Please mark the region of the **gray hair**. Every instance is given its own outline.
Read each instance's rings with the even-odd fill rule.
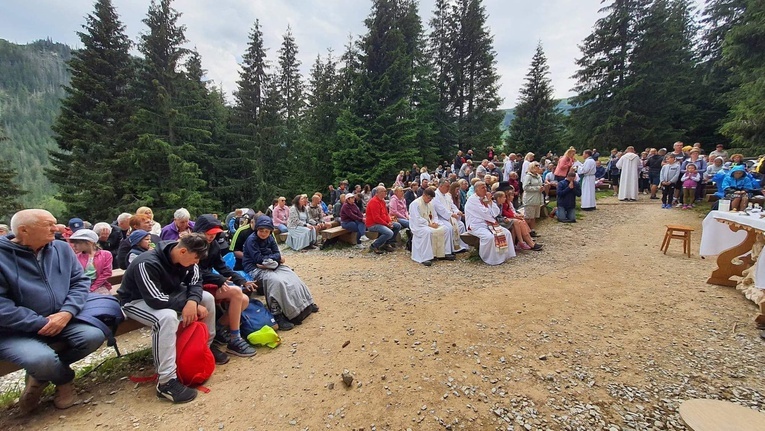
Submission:
[[[451,182],[447,179],[443,178],[437,182],[439,187],[446,184],[447,185],[451,184],[449,183]]]
[[[132,214],[126,212],[122,212],[117,218],[117,223],[121,223],[128,220],[131,216],[132,218]]]
[[[27,209],[16,212],[12,217],[10,223],[10,227],[13,234],[17,236],[19,235],[19,231],[21,226],[27,226],[32,224],[36,222],[41,214],[46,213],[52,216],[47,210],[41,209]]]
[[[180,208],[174,212],[174,219],[177,220],[189,220],[191,216],[188,210],[184,208]]]
[[[10,231],[8,225],[4,224],[0,224],[0,231],[2,231],[8,233]]]
[[[112,226],[109,224],[105,222],[98,222],[100,223],[96,223],[93,227],[93,230],[96,234],[100,236],[102,231],[104,230],[108,230],[110,234],[112,231]]]

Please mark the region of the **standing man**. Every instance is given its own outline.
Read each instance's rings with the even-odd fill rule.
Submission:
[[[659,199],[657,195],[661,170],[664,161],[664,157],[666,153],[666,149],[663,148],[657,152],[656,148],[651,148],[649,151],[649,156],[646,162],[648,166],[648,175],[650,187],[650,192],[651,194],[650,199]]]
[[[515,256],[515,251],[512,245],[512,238],[509,231],[499,225],[492,213],[490,199],[487,195],[487,188],[484,182],[479,181],[474,186],[475,193],[468,198],[466,206],[466,219],[470,233],[480,239],[479,255],[484,262],[490,265],[498,265]]]
[[[197,390],[184,385],[176,378],[176,346],[177,332],[180,325],[188,325],[198,320],[202,320],[209,330],[208,347],[215,337],[215,299],[210,293],[203,290],[201,272],[198,262],[207,257],[208,245],[205,234],[193,233],[183,237],[177,242],[162,242],[155,248],[136,257],[126,271],[118,293],[124,311],[127,316],[151,328],[153,356],[158,375],[157,397],[166,398],[175,403],[189,402],[197,396]],[[225,353],[211,347],[216,364],[225,364],[229,359]]]
[[[642,163],[638,154],[636,154],[633,146],[628,146],[621,158],[620,157],[615,166],[621,171],[619,192],[618,197],[620,201],[636,201],[638,194],[638,178]]]
[[[727,161],[728,161],[729,156],[728,152],[724,149],[724,145],[722,144],[717,144],[716,149],[711,152],[708,157],[708,161],[712,162],[718,157],[722,157],[723,159],[723,163]]]
[[[377,254],[381,254],[385,251],[391,252],[394,251],[395,238],[402,226],[397,222],[393,222],[391,217],[388,212],[385,199],[388,190],[383,186],[378,186],[373,189],[373,196],[367,205],[365,224],[368,231],[378,232],[379,236],[370,246],[371,251]]]
[[[584,162],[579,169],[579,174],[581,182],[581,208],[585,211],[592,211],[596,209],[596,199],[595,195],[596,187],[596,163],[592,157],[592,151],[588,149],[583,151]]]
[[[463,163],[464,163],[463,152],[459,149],[453,163],[453,169],[458,172],[461,168]]]
[[[90,279],[85,275],[75,254],[67,243],[55,240],[56,220],[49,212],[41,209],[30,209],[17,212],[11,219],[10,226],[15,238],[0,237],[0,359],[11,362],[26,370],[25,387],[19,399],[19,408],[24,415],[36,409],[45,388],[52,382],[56,387],[53,403],[56,408],[63,409],[71,407],[75,402],[74,379],[75,373],[69,366],[99,348],[105,339],[104,333],[94,326],[79,322],[75,318],[84,307],[90,286]],[[50,344],[63,341],[65,349],[56,353]]]
[[[576,180],[576,172],[570,171],[564,179],[558,182],[557,187],[557,216],[559,221],[563,223],[576,223],[576,196],[582,196],[582,190],[579,183]],[[593,189],[594,191],[594,179],[593,180]],[[592,161],[589,157],[587,160]],[[591,178],[595,178],[591,174]]]

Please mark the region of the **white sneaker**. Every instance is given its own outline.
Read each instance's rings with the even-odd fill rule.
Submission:
[[[363,244],[358,244],[354,246],[354,248],[359,249],[364,249],[367,247]]]
[[[360,239],[360,241],[365,242],[365,241],[369,241],[370,240],[366,235],[362,235]]]

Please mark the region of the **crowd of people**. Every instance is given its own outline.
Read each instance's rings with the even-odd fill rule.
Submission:
[[[439,260],[455,260],[475,239],[482,262],[499,266],[520,252],[544,250],[535,227],[548,208],[560,223],[576,223],[577,198],[583,211],[596,210],[595,188],[604,181],[610,181],[620,201],[636,201],[641,191],[655,200],[661,187],[663,208],[691,207],[702,195],[705,184],[715,182],[734,208],[744,207],[760,187],[738,154],[729,157],[721,145],[706,157],[699,147],[686,147],[678,141],[670,154],[664,149],[648,149],[639,156],[633,147],[613,152],[603,167],[596,149],[586,149],[579,155],[572,147],[559,157],[549,153],[535,161],[536,155],[497,154],[489,147],[486,160],[473,161],[473,150],[459,151],[452,162],[445,161],[432,172],[424,165],[400,171],[390,189],[383,183],[350,187],[347,181],[329,186],[326,198],[321,192],[297,195],[289,201],[279,196],[262,212],[246,208],[235,209],[221,221],[216,214],[202,214],[194,219],[187,209],[179,208],[163,228],[147,206],[117,216],[114,221],[91,224],[75,216],[62,226],[48,211],[37,209],[21,210],[12,217],[10,227],[0,224],[0,359],[14,362],[26,370],[26,385],[19,402],[22,412],[34,411],[46,386],[55,384],[54,406],[65,409],[75,402],[71,364],[97,349],[105,339],[102,331],[76,319],[89,295],[117,294],[125,315],[151,328],[154,360],[158,375],[157,396],[177,403],[193,400],[197,391],[182,384],[176,377],[176,333],[179,327],[198,320],[208,327],[210,348],[217,364],[227,363],[229,354],[250,358],[257,352],[241,335],[241,314],[254,294],[262,294],[280,330],[289,330],[319,310],[308,287],[288,265],[276,241],[279,234],[286,234],[286,246],[295,250],[325,247],[321,232],[337,226],[356,234],[356,247],[380,255],[395,251],[403,241],[413,261],[429,267]],[[116,267],[126,270],[117,293],[108,281]],[[69,347],[57,353],[50,344],[63,340]],[[547,206],[554,195],[557,204],[550,210]]]

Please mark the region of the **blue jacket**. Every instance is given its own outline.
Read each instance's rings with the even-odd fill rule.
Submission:
[[[249,273],[257,268],[257,264],[261,264],[265,260],[270,258],[278,262],[281,260],[281,255],[273,235],[262,241],[255,232],[247,238],[244,246],[242,263],[245,271]]]
[[[735,166],[725,178],[724,177],[722,188],[725,193],[729,193],[735,191],[744,191],[751,192],[755,190],[755,186],[753,181],[745,171],[744,166]],[[737,179],[732,174],[739,171],[745,172],[741,178]]]
[[[53,241],[42,248],[39,253],[41,258],[38,264],[38,258],[31,249],[13,242],[5,237],[0,237],[0,332],[29,333],[37,333],[47,322],[47,316],[64,310],[75,316],[83,309],[89,291],[90,279],[84,275],[82,267],[68,243],[60,241]]]
[[[576,197],[581,195],[581,187],[579,183],[575,181],[573,190],[569,188],[569,179],[565,179],[558,182],[556,198],[557,200],[557,206],[566,209],[571,209],[576,207]]]

